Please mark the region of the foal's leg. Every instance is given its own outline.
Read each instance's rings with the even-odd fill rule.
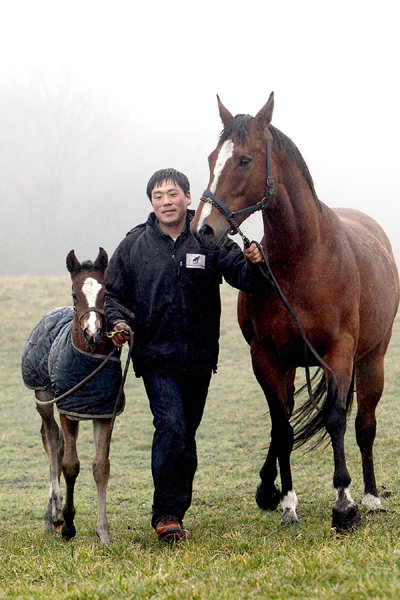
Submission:
[[[356,368],[358,410],[355,423],[357,442],[361,453],[362,461],[364,484],[364,493],[362,505],[369,510],[382,510],[382,505],[378,495],[375,478],[373,456],[373,448],[376,432],[376,423],[375,410],[383,391],[384,377],[384,355],[385,349],[379,348],[365,358]]]
[[[41,434],[44,447],[48,456],[50,469],[50,485],[48,502],[44,514],[44,528],[46,533],[54,533],[54,530],[58,531],[62,525],[64,520],[62,513],[62,494],[60,484],[61,461],[63,450],[63,439],[57,423],[54,418],[54,409],[53,404],[41,405],[36,404],[36,407],[42,419]],[[50,391],[36,391],[35,394],[37,399],[41,401],[51,401],[53,397]]]
[[[74,490],[76,479],[80,470],[80,464],[77,453],[76,444],[79,428],[79,421],[70,420],[64,415],[60,413],[60,420],[63,432],[64,442],[64,453],[62,461],[62,469],[66,484],[66,494],[65,503],[63,508],[64,524],[61,532],[63,538],[67,541],[75,537],[76,531],[74,524],[75,511],[74,502]]]
[[[106,545],[110,544],[109,524],[108,524],[106,508],[106,493],[110,470],[110,460],[106,457],[107,445],[107,441],[111,420],[93,420],[93,426],[96,454],[92,466],[94,479],[97,487],[98,501],[98,515],[96,528],[96,532],[100,540],[101,544]]]

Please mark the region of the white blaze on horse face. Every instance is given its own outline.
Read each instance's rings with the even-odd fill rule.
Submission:
[[[210,190],[213,193],[215,193],[219,178],[228,160],[233,156],[234,148],[234,144],[231,139],[227,139],[223,144],[219,152],[215,165],[213,175],[213,179],[211,183]]]
[[[213,173],[213,178],[210,187],[210,191],[214,194],[216,189],[219,178],[227,162],[233,155],[234,148],[234,144],[232,140],[228,139],[223,144],[218,154]],[[198,223],[197,227],[197,231],[200,231],[207,217],[210,215],[212,208],[211,204],[205,203],[204,204],[200,214]]]
[[[86,298],[89,307],[96,306],[97,295],[102,288],[102,285],[95,279],[89,276],[84,282],[82,287],[82,291]],[[91,311],[88,316],[87,324],[86,326],[90,334],[95,335],[96,331],[96,322],[98,315],[95,311]]]

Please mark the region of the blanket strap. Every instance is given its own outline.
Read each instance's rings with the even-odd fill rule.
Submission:
[[[80,388],[97,374],[105,365],[110,359],[117,349],[118,348],[113,348],[109,354],[105,358],[96,369],[95,369],[87,376],[84,379],[61,395],[57,397],[47,401],[41,401],[35,398],[36,403],[39,405],[51,405],[64,398],[68,396],[72,393]]]

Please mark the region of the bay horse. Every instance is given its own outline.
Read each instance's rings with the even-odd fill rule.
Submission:
[[[22,373],[25,386],[35,390],[37,408],[42,420],[41,432],[43,444],[49,459],[50,473],[50,491],[44,515],[45,533],[60,532],[65,540],[71,540],[76,534],[75,524],[74,488],[81,467],[76,448],[80,420],[92,419],[95,447],[95,455],[92,466],[93,476],[97,486],[98,508],[96,532],[102,545],[109,545],[110,535],[106,509],[106,493],[110,470],[108,452],[115,409],[122,413],[124,399],[120,398],[121,372],[120,359],[106,333],[106,322],[104,309],[105,287],[104,277],[108,262],[107,252],[101,247],[95,262],[87,261],[80,263],[72,249],[67,256],[66,263],[72,282],[73,307],[63,307],[55,309],[42,318],[33,330],[24,351],[22,361]],[[71,386],[76,380],[81,382],[74,387],[81,388],[73,394],[63,393],[62,385]],[[61,470],[66,484],[66,495],[64,507],[60,483]],[[59,413],[61,432],[54,416],[54,404],[56,400]],[[80,387],[85,374],[92,375],[100,364],[99,372]],[[72,376],[72,383],[66,383]]]
[[[297,497],[293,487],[290,460],[292,449],[307,442],[316,434],[318,442],[329,434],[333,451],[334,463],[333,486],[337,492],[332,511],[332,526],[338,530],[352,530],[361,523],[361,513],[350,492],[351,479],[345,460],[344,437],[355,384],[358,408],[355,421],[356,439],[361,453],[364,484],[363,506],[370,511],[383,508],[377,491],[373,460],[373,445],[376,433],[376,407],[383,391],[384,379],[384,359],[399,301],[399,277],[388,238],[379,225],[364,213],[346,208],[331,209],[318,199],[308,167],[294,143],[271,124],[274,98],[272,93],[267,102],[254,118],[249,115],[233,116],[218,98],[219,112],[224,127],[217,146],[209,156],[210,180],[192,222],[192,230],[204,248],[211,250],[222,245],[229,233],[240,233],[239,225],[255,210],[262,210],[264,232],[260,247],[264,254],[264,272],[268,274],[258,293],[238,293],[238,319],[243,334],[250,347],[253,369],[268,402],[271,419],[271,438],[256,494],[256,500],[260,508],[274,510],[281,503],[283,523],[297,523]],[[322,375],[316,385],[308,379],[309,399],[294,412],[296,368],[318,366]],[[280,469],[281,491],[274,483]]]

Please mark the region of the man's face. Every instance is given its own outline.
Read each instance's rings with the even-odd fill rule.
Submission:
[[[176,228],[183,227],[186,220],[187,207],[191,202],[190,191],[186,195],[180,186],[169,180],[167,180],[152,189],[151,196],[151,200],[154,213],[159,222],[161,229],[167,233],[171,230]]]

